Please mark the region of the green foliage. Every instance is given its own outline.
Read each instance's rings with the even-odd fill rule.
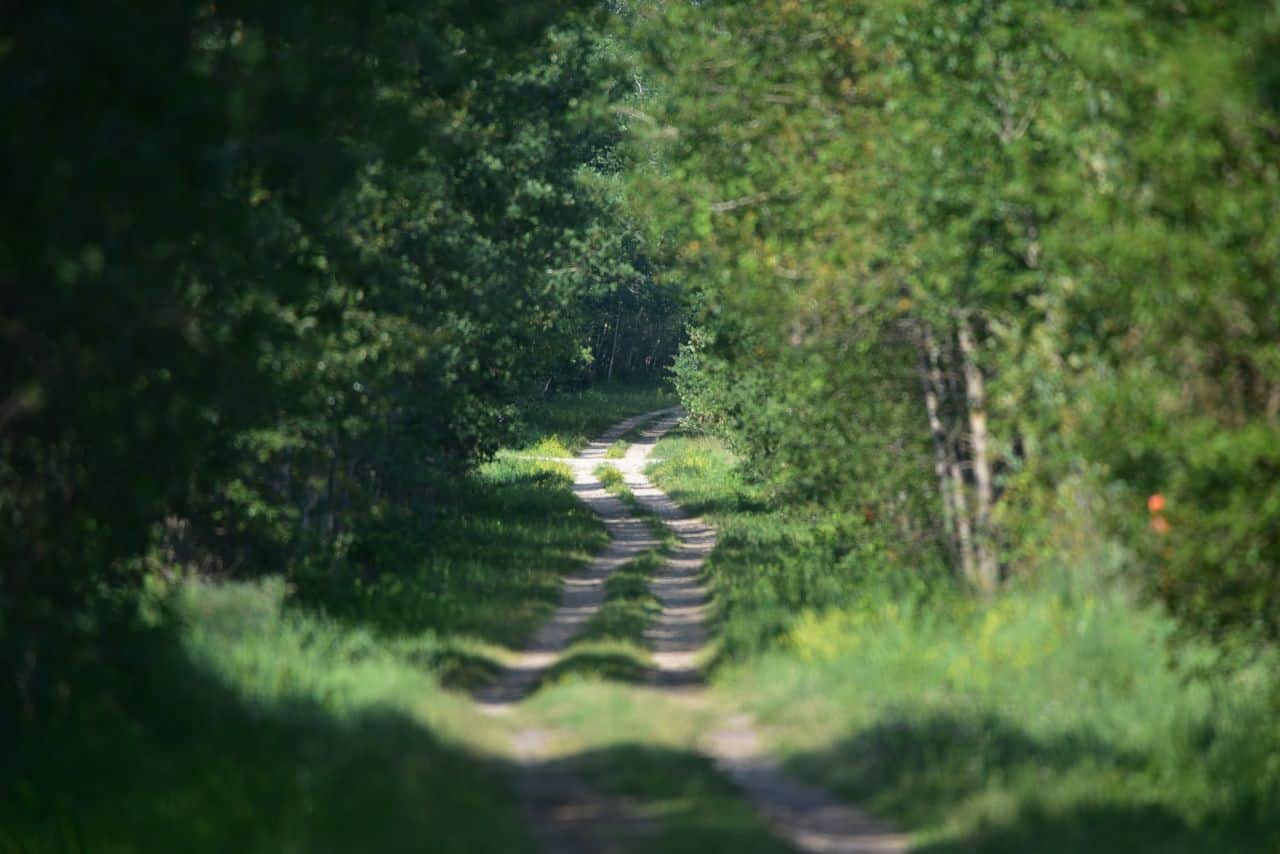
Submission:
[[[18,167],[0,210],[0,339],[5,383],[0,398],[0,593],[4,601],[0,658],[7,672],[32,672],[3,688],[37,704],[52,698],[58,633],[78,630],[157,566],[244,577],[276,571],[337,586],[378,579],[406,548],[389,531],[431,527],[460,473],[487,458],[518,429],[518,404],[551,386],[589,382],[605,329],[612,332],[608,375],[653,377],[678,338],[679,312],[669,286],[659,285],[614,189],[621,122],[609,107],[631,97],[631,85],[595,12],[561,4],[328,4],[322,9],[288,9],[263,1],[214,5],[186,2],[157,15],[148,9],[93,11],[58,2],[0,17],[4,154]],[[48,58],[69,51],[78,61],[49,67]]]
[[[771,496],[744,473],[743,464],[716,439],[691,435],[665,437],[654,451],[662,461],[650,468],[655,481],[689,512],[707,516],[720,529],[717,547],[707,562],[707,574],[715,596],[722,661],[742,662],[772,645],[803,609],[824,609],[856,602],[880,602],[893,597],[912,599],[926,595],[940,573],[921,566],[903,568],[904,544],[883,540],[874,520],[860,510],[843,513],[816,504],[799,505],[784,497]]]
[[[1280,634],[1276,595],[1280,558],[1275,448],[1280,446],[1280,398],[1274,343],[1280,339],[1280,315],[1274,295],[1280,252],[1275,226],[1280,175],[1275,166],[1279,115],[1271,88],[1280,15],[1273,4],[1230,4],[1181,10],[1159,22],[1115,7],[1098,19],[1124,47],[1111,55],[1085,43],[1072,45],[1109,133],[1084,141],[1102,172],[1069,176],[1084,203],[1064,210],[1056,237],[1066,276],[1056,298],[1081,318],[1075,328],[1063,330],[1065,357],[1083,365],[1082,410],[1076,424],[1083,447],[1109,465],[1128,489],[1130,530],[1139,525],[1147,497],[1158,493],[1168,503],[1164,521],[1152,516],[1143,535],[1132,535],[1144,557],[1149,587],[1193,628],[1212,637],[1275,641]],[[1115,424],[1131,424],[1128,440],[1120,443]]]
[[[992,2],[777,3],[655,4],[646,8],[639,39],[653,94],[629,129],[642,157],[632,175],[632,204],[645,212],[672,276],[688,282],[699,326],[676,361],[677,386],[698,422],[726,437],[773,489],[828,506],[868,507],[913,564],[948,559],[963,578],[984,591],[1053,560],[1052,543],[1074,538],[1109,538],[1132,556],[1126,574],[1179,615],[1189,631],[1254,647],[1280,638],[1275,447],[1280,447],[1278,263],[1276,50],[1280,13],[1274,3],[1168,4]],[[1068,533],[1044,522],[1061,485],[1088,482],[1096,514],[1055,514]],[[1147,512],[1151,495],[1162,496],[1168,510]]]

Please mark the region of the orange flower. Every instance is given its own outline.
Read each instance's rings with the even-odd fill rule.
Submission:
[[[1152,495],[1148,498],[1147,505],[1148,509],[1153,515],[1161,512],[1165,509],[1166,503],[1166,499],[1162,494],[1157,493]]]
[[[1150,526],[1152,530],[1159,535],[1164,535],[1168,533],[1170,529],[1170,523],[1162,516],[1156,516],[1151,519]]]

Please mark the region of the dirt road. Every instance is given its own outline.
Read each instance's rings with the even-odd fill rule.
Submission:
[[[648,584],[662,611],[645,632],[653,663],[649,682],[653,690],[672,701],[705,707],[714,703],[704,681],[700,662],[708,639],[707,612],[711,600],[701,572],[716,543],[716,531],[703,520],[689,516],[644,474],[657,441],[678,424],[684,413],[675,409],[642,414],[615,425],[575,458],[562,460],[572,468],[575,494],[604,520],[612,539],[610,546],[584,569],[565,577],[560,605],[513,664],[477,697],[491,713],[506,713],[535,686],[605,601],[605,581],[613,570],[660,545],[649,526],[621,500],[609,493],[594,472],[602,464],[615,465],[638,502],[659,517],[677,540]],[[777,834],[801,852],[899,852],[908,850],[908,839],[855,808],[789,776],[767,752],[752,717],[739,711],[717,709],[716,724],[705,734],[699,747],[757,808]],[[608,851],[611,832],[641,833],[646,819],[627,804],[597,797],[567,770],[548,772],[539,752],[549,735],[535,730],[523,730],[516,736],[516,752],[527,767],[519,785],[536,832],[549,852]],[[622,459],[607,459],[605,453],[620,438],[641,426],[645,425]]]

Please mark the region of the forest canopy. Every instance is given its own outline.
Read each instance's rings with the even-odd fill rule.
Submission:
[[[657,280],[638,229],[616,200],[622,120],[606,108],[634,92],[597,9],[560,4],[334,3],[303,5],[251,1],[120,7],[73,3],[20,4],[4,11],[0,34],[5,160],[13,165],[0,214],[0,341],[5,388],[0,398],[0,560],[3,564],[4,632],[36,646],[159,566],[187,566],[224,577],[306,567],[340,575],[393,522],[447,500],[449,478],[513,435],[520,401],[593,380],[656,373],[679,341],[676,296]]]
[[[423,2],[288,4],[247,0],[116,7],[66,2],[15,5],[0,13],[0,93],[9,176],[0,210],[0,621],[8,663],[42,660],[60,632],[91,632],[154,572],[175,566],[223,578],[271,573],[334,579],[363,573],[396,525],[450,500],[450,479],[491,454],[518,429],[522,407],[556,389],[673,372],[693,422],[728,438],[771,494],[842,511],[841,538],[880,543],[884,574],[963,586],[982,598],[1053,565],[1106,574],[1165,604],[1192,634],[1265,645],[1280,638],[1280,5],[1265,3],[972,0],[957,2],[461,3]]]

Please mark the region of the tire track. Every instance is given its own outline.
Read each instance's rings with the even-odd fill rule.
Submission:
[[[574,458],[539,458],[568,465],[572,473],[574,494],[602,518],[611,537],[610,545],[584,568],[563,577],[560,600],[553,614],[535,633],[526,647],[517,654],[513,663],[503,668],[494,681],[477,692],[476,698],[491,711],[502,711],[528,694],[600,609],[606,594],[605,582],[614,570],[661,545],[645,521],[634,517],[625,503],[609,493],[594,473],[612,444],[639,425],[668,414],[669,410],[661,410],[632,417],[613,426]]]
[[[605,602],[605,580],[614,570],[661,545],[644,520],[635,516],[623,501],[609,493],[594,472],[601,463],[616,466],[638,502],[661,519],[678,540],[650,580],[650,588],[662,610],[644,634],[654,661],[648,681],[655,691],[694,706],[713,709],[700,663],[709,637],[707,622],[710,597],[701,572],[718,539],[714,527],[687,514],[643,474],[657,441],[679,423],[685,413],[677,408],[638,415],[614,426],[574,459],[557,460],[571,466],[575,494],[604,520],[612,539],[608,548],[583,569],[565,577],[560,602],[553,615],[495,681],[476,696],[488,713],[503,714],[531,691]],[[746,795],[778,835],[800,851],[881,854],[908,851],[908,839],[854,807],[840,803],[821,790],[791,778],[767,752],[753,719],[745,713],[730,713],[701,741],[700,750]],[[571,763],[546,761],[553,733],[527,728],[517,733],[512,746],[524,770],[517,781],[530,822],[545,849],[552,852],[614,851],[620,833],[633,840],[653,830],[653,822],[625,799],[596,796],[572,771]],[[622,459],[605,459],[605,453],[621,436],[650,421]]]
[[[659,419],[631,446],[619,467],[629,488],[641,504],[659,517],[679,541],[651,580],[650,588],[663,610],[646,635],[654,657],[654,685],[661,691],[681,694],[686,702],[708,703],[700,660],[708,635],[706,620],[711,596],[702,579],[703,566],[718,541],[715,529],[699,518],[689,516],[643,473],[655,443],[678,423],[684,413],[676,412]],[[839,802],[823,791],[790,777],[767,752],[753,719],[745,713],[732,713],[702,741],[702,748],[719,770],[736,783],[780,835],[800,851],[881,854],[908,851],[909,839],[858,809]]]

